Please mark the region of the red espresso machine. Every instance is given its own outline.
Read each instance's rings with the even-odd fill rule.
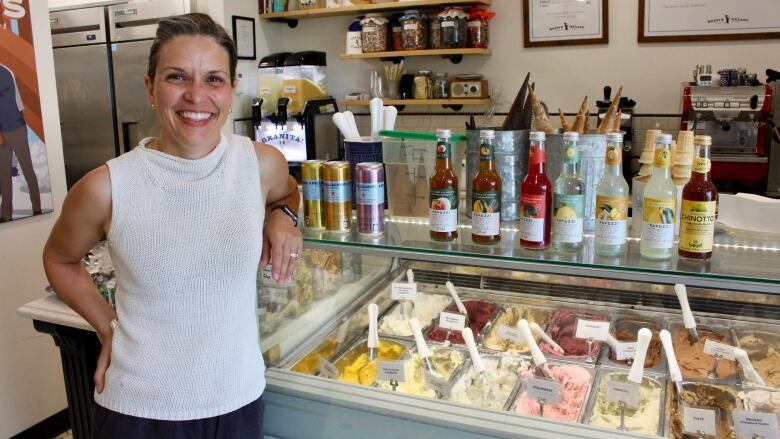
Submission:
[[[724,191],[760,193],[765,193],[769,169],[769,154],[771,134],[771,119],[773,99],[773,89],[770,85],[722,87],[687,85],[683,87],[681,130],[693,130],[696,135],[710,135],[713,140],[711,151],[712,168],[711,175],[719,189]]]

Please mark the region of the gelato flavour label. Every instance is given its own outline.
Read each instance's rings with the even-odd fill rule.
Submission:
[[[430,372],[429,370],[424,370],[424,386],[429,389],[431,389],[441,394],[445,399],[449,399],[451,395],[451,389],[450,385],[447,380],[443,379],[442,377]]]
[[[618,145],[608,145],[605,160],[605,164],[609,166],[612,165],[620,165],[622,162],[622,151]]]
[[[338,368],[334,364],[322,357],[320,357],[319,361],[319,365],[320,375],[330,379],[338,379],[340,374]]]
[[[447,142],[438,142],[437,144],[436,155],[437,158],[444,159],[450,158],[451,154],[451,145]]]
[[[643,222],[641,238],[642,242],[647,246],[651,248],[671,248],[673,244],[675,221],[675,214],[676,202],[674,199],[662,200],[645,197],[643,203]]]
[[[582,242],[583,238],[584,195],[570,195],[554,194],[553,223],[554,240],[558,242],[569,243],[577,243]]]
[[[662,168],[670,168],[672,163],[671,156],[671,150],[668,148],[656,148],[655,152],[654,161],[654,166]]]
[[[637,383],[629,382],[622,382],[614,380],[608,380],[606,387],[606,399],[608,402],[618,404],[622,402],[628,408],[635,409],[639,408],[639,386]]]
[[[704,202],[687,200],[683,199],[681,204],[680,219],[680,233],[679,246],[680,250],[696,253],[707,253],[712,251],[715,222],[716,208],[716,201]]]
[[[500,234],[500,195],[495,191],[474,191],[472,198],[472,233],[476,235],[485,236],[494,236]]]
[[[596,241],[601,244],[606,245],[622,245],[626,243],[627,230],[628,196],[617,197],[597,195],[596,200]]]
[[[690,434],[696,437],[702,435],[717,436],[717,428],[716,423],[717,415],[716,410],[712,409],[697,408],[685,406],[683,408],[683,427],[684,433]]]
[[[429,211],[430,219],[430,229],[435,232],[453,232],[457,230],[458,221],[457,214],[457,209],[458,205],[457,198],[457,189],[453,188],[446,188],[444,189],[431,189],[430,196],[430,207]]]
[[[780,439],[780,434],[778,426],[777,414],[771,413],[761,413],[742,411],[735,411],[733,414],[734,426],[737,437],[744,438]]]
[[[465,316],[461,314],[452,313],[446,312],[441,312],[439,320],[439,327],[446,329],[450,329],[456,331],[462,331],[465,326]]]
[[[609,336],[609,329],[610,325],[608,321],[594,321],[582,319],[578,319],[575,337],[583,339],[591,339],[601,341],[606,341]]]
[[[637,346],[637,342],[625,342],[621,343],[618,343],[617,347],[615,351],[615,356],[618,361],[626,360],[635,357]]]
[[[391,284],[391,296],[392,300],[405,300],[412,301],[416,300],[417,294],[417,283],[399,282],[395,282]]]
[[[716,342],[710,339],[705,340],[704,353],[713,356],[718,356],[724,359],[731,361],[735,361],[734,346],[732,346]]]
[[[507,340],[516,344],[521,345],[526,344],[525,340],[522,334],[519,330],[505,325],[501,325],[497,331],[497,336],[502,339]]]
[[[526,381],[526,388],[527,396],[532,399],[543,400],[545,404],[558,404],[560,393],[560,385],[556,382],[544,379],[531,378]]]
[[[709,173],[711,169],[711,160],[708,158],[700,158],[695,159],[693,163],[692,170],[697,173],[704,174]]]
[[[544,241],[544,226],[546,207],[546,197],[542,195],[521,194],[520,216],[518,222],[521,239],[533,242],[540,242]]]
[[[394,380],[400,382],[405,382],[405,376],[404,361],[377,361],[377,379],[387,381]]]

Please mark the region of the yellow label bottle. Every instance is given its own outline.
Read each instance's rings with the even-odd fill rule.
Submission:
[[[693,172],[690,180],[683,189],[680,217],[680,233],[678,253],[682,258],[701,260],[709,259],[712,255],[714,230],[717,206],[717,189],[710,179],[711,162],[709,152],[712,137],[706,136],[696,136],[694,140],[695,150],[695,158],[692,168]]]
[[[669,260],[673,254],[677,191],[671,177],[671,151],[670,146],[673,138],[668,134],[658,134],[656,138],[654,168],[653,174],[644,189],[643,200],[643,223],[640,246],[640,253],[642,257],[653,260]]]

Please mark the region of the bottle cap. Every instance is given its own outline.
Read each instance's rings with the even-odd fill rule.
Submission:
[[[655,142],[658,144],[670,145],[672,142],[672,136],[671,134],[661,133],[662,134],[657,134],[655,138]]]
[[[709,146],[712,145],[712,137],[707,135],[698,135],[694,137],[694,144],[703,145]]]
[[[447,139],[451,138],[451,130],[447,129],[437,129],[437,137],[441,138],[445,138]]]
[[[495,131],[493,130],[481,130],[480,132],[480,136],[481,138],[490,139],[495,139]]]
[[[531,141],[544,141],[545,139],[545,132],[537,131],[531,131],[529,137]]]
[[[579,139],[579,134],[576,132],[565,132],[563,135],[563,140],[566,141],[578,141]]]
[[[624,133],[623,131],[612,131],[606,134],[606,141],[609,143],[616,143],[621,142],[623,141]]]

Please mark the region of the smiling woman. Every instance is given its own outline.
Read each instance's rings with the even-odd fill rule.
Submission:
[[[143,139],[136,148],[86,175],[69,193],[44,251],[44,265],[51,284],[60,297],[95,327],[103,343],[95,374],[94,438],[185,437],[262,437],[262,395],[265,385],[263,361],[257,338],[248,334],[258,334],[255,310],[257,270],[273,259],[272,276],[279,282],[292,276],[302,244],[295,214],[299,201],[296,183],[288,174],[286,160],[275,148],[221,132],[233,102],[236,61],[235,46],[223,29],[205,14],[190,14],[161,20],[149,59],[149,68],[145,80],[149,102],[162,123],[159,137]],[[116,313],[103,301],[79,260],[104,236],[107,240],[117,272]]]

